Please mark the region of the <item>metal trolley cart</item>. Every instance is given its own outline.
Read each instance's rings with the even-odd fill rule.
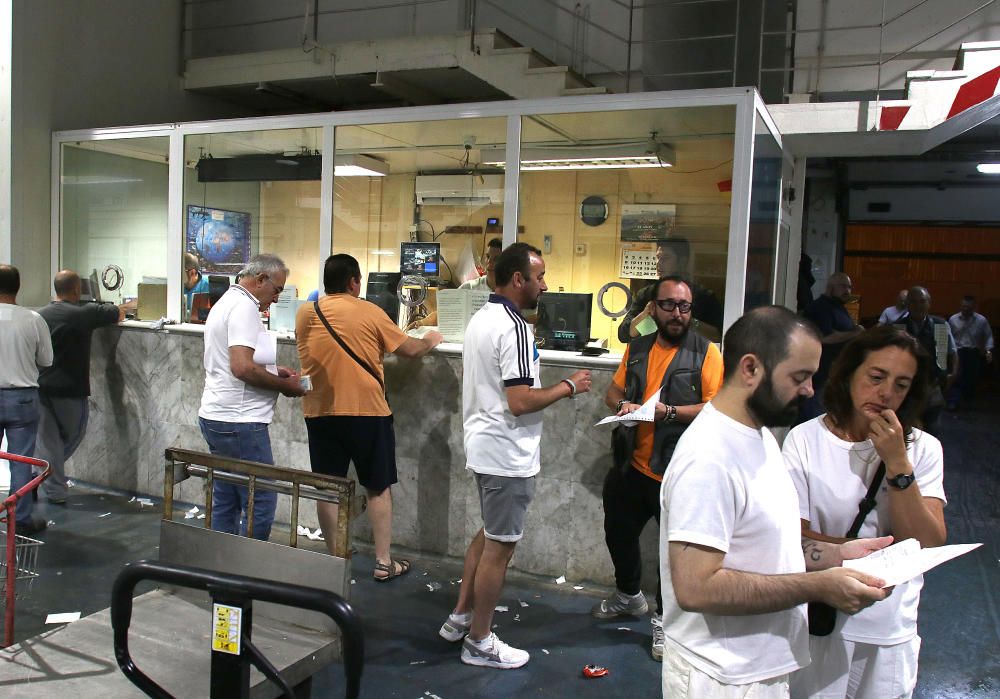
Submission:
[[[3,510],[0,514],[0,525],[6,522],[6,528],[0,527],[0,545],[5,553],[0,561],[0,603],[4,608],[4,633],[2,649],[12,645],[14,632],[15,600],[29,594],[33,580],[38,577],[37,560],[39,550],[44,542],[24,536],[16,534],[16,523],[15,510],[17,501],[24,497],[31,497],[31,493],[49,476],[50,468],[46,461],[0,451],[0,460],[11,462],[25,463],[44,470],[3,501]]]

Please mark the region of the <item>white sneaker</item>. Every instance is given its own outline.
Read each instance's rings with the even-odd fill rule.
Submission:
[[[467,664],[502,669],[512,669],[521,667],[529,661],[530,656],[529,652],[514,648],[501,641],[496,634],[491,632],[489,636],[481,642],[477,643],[466,637],[463,642],[461,657],[462,662]]]
[[[651,653],[653,658],[658,661],[662,661],[664,644],[664,634],[662,624],[662,616],[658,614],[654,614],[651,619],[652,631],[652,638]]]
[[[440,628],[439,635],[444,639],[450,642],[455,642],[460,641],[468,634],[472,619],[471,613],[467,613],[463,615],[457,615],[452,613]]]
[[[648,605],[644,595],[640,592],[635,595],[628,595],[617,590],[613,595],[593,606],[591,612],[594,617],[601,619],[609,619],[622,616],[641,616],[648,612]]]

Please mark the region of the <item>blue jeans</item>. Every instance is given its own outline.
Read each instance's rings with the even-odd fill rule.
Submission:
[[[8,444],[7,451],[12,454],[30,457],[34,455],[39,418],[39,397],[37,388],[20,388],[16,389],[0,389],[0,432],[5,433]],[[10,461],[10,495],[32,480],[32,467],[27,464]],[[30,494],[18,501],[16,508],[16,521],[21,524],[30,521],[33,506],[33,500]]]
[[[210,420],[199,417],[200,428],[212,454],[273,465],[273,458],[267,423],[234,423]],[[213,484],[212,519],[212,530],[246,536],[245,515],[249,491],[246,487],[216,480]],[[255,488],[254,507],[253,538],[266,541],[269,537],[277,502],[277,493]]]

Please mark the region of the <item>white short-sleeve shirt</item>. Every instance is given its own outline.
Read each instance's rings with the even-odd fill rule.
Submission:
[[[212,308],[206,321],[204,336],[204,361],[206,375],[199,416],[208,420],[239,423],[271,423],[278,392],[252,386],[235,377],[232,373],[229,354],[229,347],[238,346],[256,349],[261,335],[266,331],[259,317],[259,302],[249,291],[238,285],[232,285]]]
[[[40,314],[30,309],[13,304],[0,304],[0,355],[3,359],[0,369],[0,389],[38,387],[39,368],[51,366],[53,361],[53,351],[49,327]]]
[[[532,327],[522,318],[516,306],[502,296],[492,294],[487,302],[473,316],[466,330],[463,349],[463,425],[467,468],[477,473],[513,477],[527,477],[535,475],[540,470],[540,444],[542,428],[542,411],[516,417],[510,411],[505,392],[507,387],[518,385],[539,387],[539,355],[535,347]]]
[[[799,517],[810,522],[811,530],[834,537],[844,537],[857,515],[859,502],[865,497],[880,460],[871,442],[850,442],[842,440],[830,431],[821,416],[798,426],[789,433],[783,445],[783,455],[799,498]],[[839,614],[835,631],[850,641],[880,645],[893,645],[912,639],[917,634],[917,614],[923,577],[919,577],[897,586],[889,597],[852,616]],[[925,497],[934,497],[946,502],[943,484],[943,454],[940,442],[935,437],[915,428],[907,450],[921,494]],[[876,506],[863,522],[858,537],[867,538],[892,534],[888,486],[884,479],[876,496]]]
[[[805,572],[796,492],[785,469],[779,446],[770,431],[753,429],[722,414],[709,402],[680,438],[669,465],[661,489],[660,555],[664,637],[689,664],[726,685],[765,681],[797,670],[809,663],[808,638],[805,605],[771,613],[731,616],[687,612],[678,605],[671,580],[669,542],[685,542],[706,546],[724,552],[723,568],[768,575]]]

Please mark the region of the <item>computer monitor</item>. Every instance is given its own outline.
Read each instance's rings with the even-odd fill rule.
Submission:
[[[440,273],[440,243],[434,242],[401,242],[400,269],[401,274],[430,277],[437,277]]]
[[[368,272],[365,300],[374,303],[384,310],[393,322],[397,320],[399,305],[397,294],[397,289],[401,276],[399,272]]]
[[[83,302],[101,302],[101,287],[98,275],[97,270],[93,269],[88,278],[81,278],[81,296],[80,300]]]
[[[209,291],[210,305],[214,305],[230,287],[231,283],[230,277],[226,275],[216,275],[212,274],[208,276],[209,284]]]
[[[540,297],[535,332],[536,338],[542,340],[540,346],[545,349],[579,351],[588,343],[590,334],[593,294],[573,293],[546,293]]]

